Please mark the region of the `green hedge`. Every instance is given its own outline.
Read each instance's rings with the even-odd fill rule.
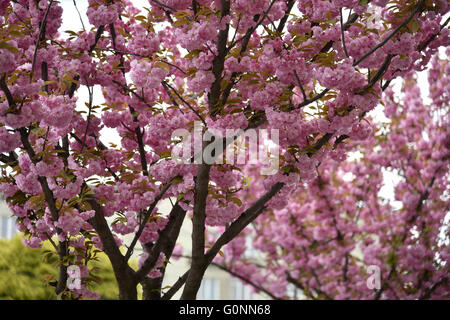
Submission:
[[[10,240],[4,239],[0,239],[0,300],[10,299],[19,300],[45,300],[57,298],[54,292],[54,287],[47,285],[45,278],[47,274],[56,276],[57,272],[57,268],[51,264],[55,262],[55,258],[51,258],[46,262],[43,261],[43,250],[52,248],[48,244],[41,249],[34,249],[26,247],[21,240],[21,236],[19,235]],[[100,278],[100,283],[95,285],[92,289],[100,295],[102,299],[118,299],[118,290],[112,269],[107,258],[102,256],[99,262],[92,262],[89,267],[97,266],[101,268],[94,274]]]

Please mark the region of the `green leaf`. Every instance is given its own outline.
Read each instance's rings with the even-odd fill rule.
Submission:
[[[396,265],[398,259],[396,254],[395,251],[392,251],[388,254],[386,262],[388,266],[392,267]]]
[[[180,201],[182,198],[183,200],[184,194],[184,193],[179,193],[181,194],[178,194],[176,202],[177,200],[177,202]]]
[[[173,178],[172,181],[173,183],[177,183],[185,181],[184,180],[182,176],[177,176]]]
[[[1,41],[3,42],[0,42],[0,49],[5,49],[11,52],[16,54],[20,53],[20,50],[5,41]]]
[[[417,20],[415,19],[413,19],[408,25],[408,27],[412,33],[417,33],[418,30],[419,32],[419,25]]]
[[[240,207],[242,206],[242,202],[239,198],[235,197],[232,197],[231,200],[233,202],[236,204]]]
[[[284,166],[280,169],[285,173],[298,172],[298,169],[291,165],[285,165],[287,166]]]

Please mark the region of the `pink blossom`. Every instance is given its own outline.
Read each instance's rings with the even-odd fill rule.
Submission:
[[[88,17],[90,23],[96,27],[103,25],[108,25],[116,20],[123,9],[123,5],[120,3],[114,3],[110,5],[97,4],[95,0],[89,0],[90,5],[86,13]],[[95,6],[92,5],[95,4]]]
[[[22,239],[23,244],[27,246],[28,247],[32,248],[36,248],[38,249],[42,247],[42,243],[40,239],[36,237],[33,237],[29,240],[25,238]]]
[[[2,142],[0,146],[0,152],[8,152],[12,151],[17,148],[21,145],[20,136],[18,132],[10,133],[9,133],[5,127],[0,127],[0,139]]]
[[[211,72],[207,71],[199,70],[192,79],[188,79],[188,85],[190,89],[194,92],[199,93],[205,91],[209,91],[209,89],[211,85],[214,81],[214,76]]]

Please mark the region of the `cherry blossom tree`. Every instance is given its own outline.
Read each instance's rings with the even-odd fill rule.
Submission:
[[[429,102],[425,103],[413,73],[404,79],[401,97],[396,97],[393,90],[389,90],[383,99],[385,116],[390,120],[377,126],[375,122],[367,126],[375,132],[362,142],[355,138],[346,146],[359,153],[359,157],[344,161],[330,158],[316,165],[316,178],[292,195],[287,205],[260,216],[249,228],[226,247],[224,258],[217,257],[215,264],[275,299],[292,298],[286,295],[288,285],[296,288],[303,298],[315,299],[449,299],[450,250],[449,197],[448,188],[450,156],[449,147],[449,60],[434,55],[428,77],[430,88]],[[382,191],[385,172],[399,176],[399,182],[395,185],[394,202],[385,198],[387,193]],[[255,248],[263,254],[257,261],[246,256],[246,237],[250,237]],[[368,284],[371,265],[379,270],[379,287],[375,288]]]
[[[239,240],[252,222],[261,227],[256,246],[285,265],[267,270],[303,287],[309,296],[351,297],[369,294],[360,284],[362,263],[379,264],[388,249],[390,262],[382,266],[384,284],[377,297],[401,295],[415,290],[386,280],[421,282],[416,294],[435,296],[448,287],[436,280],[445,272],[433,265],[447,260],[448,252],[436,245],[439,221],[447,208],[434,187],[442,186],[448,162],[447,122],[435,122],[436,112],[448,106],[448,89],[439,67],[448,66],[436,58],[439,48],[450,45],[447,14],[450,7],[446,0],[328,0],[192,0],[150,0],[146,10],[137,10],[132,1],[90,0],[86,14],[91,26],[89,30],[80,15],[82,30],[61,31],[62,7],[55,0],[0,0],[0,160],[2,167],[0,186],[28,246],[38,248],[45,241],[52,243],[59,260],[59,278],[55,280],[56,293],[65,298],[96,298],[88,288],[93,277],[89,262],[102,250],[109,258],[115,274],[121,299],[137,299],[137,284],[142,284],[144,299],[169,299],[183,287],[181,299],[195,299],[205,271],[226,244]],[[203,162],[201,157],[218,158],[220,153],[210,147],[214,143],[227,146],[230,140],[217,136],[200,144],[201,156],[191,154],[192,161],[181,163],[173,158],[173,151],[182,143],[172,135],[178,128],[193,132],[197,122],[204,129],[279,130],[279,172],[261,176],[261,163],[232,164]],[[171,259],[184,217],[192,217],[191,267],[169,290],[162,289],[166,263]],[[441,84],[434,90],[433,105],[421,105],[416,87],[408,79],[403,107],[397,107],[394,94],[387,88],[396,77],[411,78],[412,72],[424,69],[433,60],[432,80]],[[398,216],[390,217],[390,204],[380,205],[376,196],[383,167],[399,170],[408,178],[395,192],[405,205]],[[393,128],[404,132],[386,134],[386,141],[376,142],[372,132],[382,128],[369,125],[366,114],[376,107],[386,89],[386,112]],[[286,243],[278,243],[273,232],[295,228],[301,221],[291,221],[289,212],[307,216],[303,240],[286,235]],[[374,161],[369,164],[344,162],[347,153],[358,149]],[[329,268],[314,268],[324,261],[308,260],[309,255],[317,257],[325,244],[329,250]],[[144,250],[137,269],[130,267],[130,259],[139,243]],[[103,143],[105,127],[117,132],[119,144]],[[169,215],[158,213],[158,204],[166,199],[173,203]],[[358,262],[352,253],[357,239],[366,261]],[[213,240],[205,236],[207,225],[223,232]],[[103,104],[94,104],[95,89],[101,88]],[[320,218],[310,218],[314,206],[325,210]],[[342,182],[343,171],[355,175],[353,183]],[[75,265],[82,282],[71,281]],[[417,248],[417,254],[404,254],[409,245]],[[273,288],[285,284],[265,278]],[[413,261],[429,264],[408,269]],[[130,243],[121,243],[124,235],[132,236]],[[343,264],[342,282],[336,282]],[[374,213],[367,205],[381,207]],[[285,246],[281,255],[274,249]],[[391,158],[376,157],[377,152]],[[420,136],[427,131],[429,140]]]

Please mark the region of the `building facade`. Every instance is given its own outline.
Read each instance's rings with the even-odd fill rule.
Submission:
[[[5,238],[9,239],[13,237],[18,231],[15,225],[15,219],[11,214],[2,194],[0,194],[0,238]]]

